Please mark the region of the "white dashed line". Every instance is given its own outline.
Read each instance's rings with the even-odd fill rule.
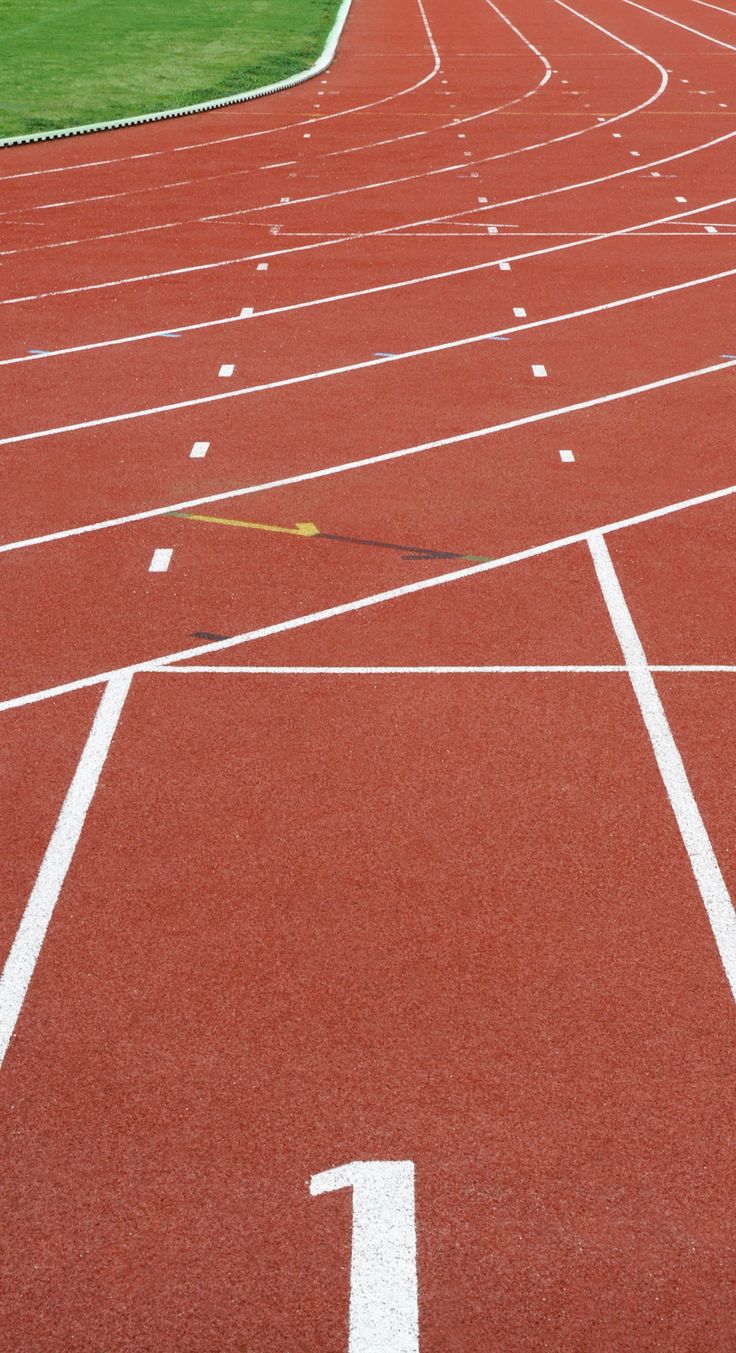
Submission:
[[[545,364],[536,363],[532,365],[532,372],[535,377],[540,378],[546,378],[548,374]]]
[[[198,441],[193,444],[190,454],[190,458],[204,458],[209,450],[210,443],[206,441]]]
[[[576,461],[573,451],[570,449],[559,449],[559,455],[562,462],[569,463]]]
[[[173,549],[169,548],[159,548],[154,551],[148,570],[151,573],[163,573],[167,571],[171,562],[173,553]]]
[[[234,364],[222,364],[219,369],[219,378],[228,378],[233,376],[235,369]]]
[[[527,312],[524,307],[513,307],[513,313],[516,318],[527,318]]]

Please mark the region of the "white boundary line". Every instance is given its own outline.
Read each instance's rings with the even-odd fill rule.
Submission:
[[[112,677],[106,686],[96,712],[88,738],[74,774],[0,978],[0,1066],[4,1058],[26,995],[59,895],[70,866],[131,684],[132,674],[124,672]]]
[[[676,820],[711,926],[732,994],[736,1000],[736,914],[651,672],[603,535],[593,532],[588,542],[600,588],[623,655],[662,780]]]
[[[352,0],[342,0],[320,57],[311,67],[269,85],[217,99],[209,100],[192,105],[146,114],[90,124],[67,127],[48,132],[42,132],[4,138],[0,139],[0,149],[16,146],[64,138],[101,131],[117,129],[165,120],[211,110],[251,100],[301,84],[317,76],[330,65],[333,59],[352,4]]]

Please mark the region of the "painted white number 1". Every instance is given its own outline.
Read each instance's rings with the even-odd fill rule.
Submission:
[[[312,1196],[348,1188],[353,1190],[353,1208],[348,1353],[419,1353],[414,1167],[412,1161],[374,1161],[350,1163],[312,1176],[309,1187]]]

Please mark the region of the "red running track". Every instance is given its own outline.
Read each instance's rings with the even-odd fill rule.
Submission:
[[[335,63],[324,77],[277,96],[194,118],[5,151],[0,159],[1,536],[4,867],[0,1028],[5,1255],[0,1326],[9,1353],[241,1353],[484,1353],[488,1350],[731,1350],[735,1344],[734,995],[736,991],[734,681],[736,150],[736,4],[731,0],[355,0]]]

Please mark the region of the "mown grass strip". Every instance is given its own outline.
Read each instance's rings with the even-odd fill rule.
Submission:
[[[0,30],[3,56],[0,89],[0,138],[130,117],[235,94],[280,80],[310,66],[319,57],[338,8],[338,0],[144,0],[34,0],[0,0]]]

